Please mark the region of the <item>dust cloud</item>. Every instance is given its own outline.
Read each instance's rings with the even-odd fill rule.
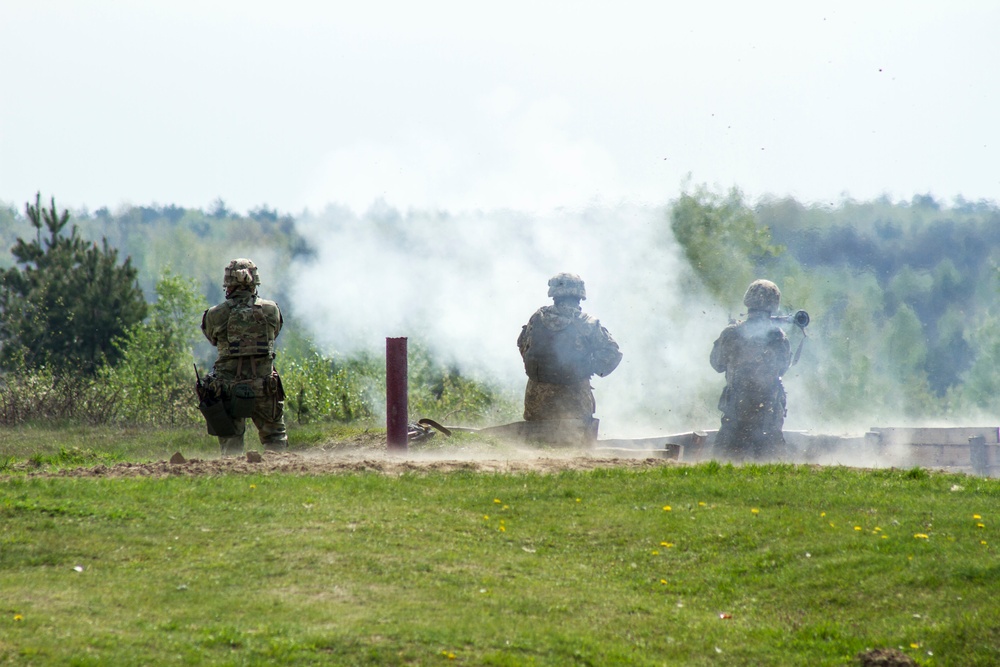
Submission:
[[[618,369],[606,378],[593,378],[602,437],[641,437],[718,427],[716,402],[724,380],[707,363],[713,340],[728,321],[728,313],[704,295],[672,234],[666,207],[624,204],[533,213],[504,209],[485,211],[400,210],[379,201],[361,214],[336,205],[298,219],[298,229],[316,250],[315,257],[292,266],[292,306],[308,324],[312,336],[328,353],[383,352],[385,337],[405,337],[426,343],[443,362],[457,365],[464,373],[498,382],[511,390],[523,391],[525,379],[515,339],[536,308],[552,302],[547,296],[547,278],[564,271],[578,274],[585,280],[588,297],[582,308],[603,323],[621,347],[624,357]]]
[[[404,337],[430,347],[438,360],[458,367],[464,374],[497,383],[516,394],[523,391],[525,378],[515,339],[536,308],[549,303],[546,280],[557,272],[574,272],[585,280],[588,297],[582,309],[600,320],[619,344],[624,356],[620,367],[607,378],[593,378],[601,439],[646,438],[719,428],[718,398],[725,381],[707,362],[714,341],[731,317],[742,318],[744,284],[733,284],[731,302],[722,305],[705,293],[670,229],[668,207],[625,203],[535,212],[506,209],[461,211],[400,209],[378,201],[362,214],[338,205],[298,218],[297,227],[317,252],[291,266],[291,306],[325,353],[349,354],[361,351],[383,356],[386,337]],[[866,447],[863,436],[872,426],[897,426],[905,423],[891,397],[847,424],[841,415],[830,414],[815,379],[837,365],[824,348],[822,323],[812,322],[799,360],[784,377],[789,400],[785,431],[836,436],[823,444],[823,452],[809,451],[808,460],[851,465],[880,465],[880,457]],[[786,327],[793,350],[798,348],[803,333],[791,323]],[[809,311],[810,303],[794,304]]]

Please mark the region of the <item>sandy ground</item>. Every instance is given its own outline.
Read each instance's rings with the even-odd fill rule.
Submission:
[[[350,441],[331,442],[311,449],[285,452],[249,452],[242,457],[188,458],[180,451],[167,460],[139,463],[132,462],[65,469],[55,472],[28,471],[29,475],[85,477],[150,477],[243,474],[276,474],[320,475],[344,473],[370,472],[392,475],[427,472],[471,471],[485,473],[514,473],[527,472],[550,473],[566,470],[587,470],[612,467],[645,468],[681,464],[651,451],[608,454],[599,450],[552,448],[538,448],[490,443],[464,442],[459,446],[450,446],[447,440],[432,440],[426,443],[411,443],[405,452],[389,451],[383,437],[362,436]]]

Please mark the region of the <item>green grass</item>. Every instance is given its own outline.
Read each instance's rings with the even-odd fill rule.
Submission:
[[[923,665],[1000,665],[1000,617],[995,610],[1000,584],[1000,481],[919,471],[846,469],[780,465],[733,467],[709,463],[634,471],[619,469],[553,474],[426,473],[390,477],[369,473],[311,477],[281,475],[151,479],[0,476],[0,664],[141,665],[846,665],[867,648],[900,648]]]
[[[94,427],[54,424],[34,424],[0,429],[0,474],[7,472],[16,464],[30,462],[40,469],[51,470],[67,467],[105,465],[126,461],[150,461],[168,459],[174,452],[181,451],[188,458],[208,458],[220,455],[217,438],[207,435],[203,424],[170,428],[140,427]],[[363,426],[332,423],[299,424],[293,423],[288,425],[290,445],[293,451],[356,435],[365,430]],[[256,430],[248,420],[245,442],[248,450],[263,450]],[[386,428],[372,425],[370,430],[384,434]]]

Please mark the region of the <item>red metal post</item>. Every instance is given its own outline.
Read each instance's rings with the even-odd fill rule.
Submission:
[[[389,450],[407,450],[408,438],[408,377],[407,354],[407,338],[386,338],[386,395],[387,445]]]

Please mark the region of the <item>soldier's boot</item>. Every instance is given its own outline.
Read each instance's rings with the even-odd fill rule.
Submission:
[[[259,432],[260,438],[266,452],[274,452],[287,451],[288,447],[287,434],[283,422],[262,423]]]
[[[288,446],[287,439],[280,440],[268,440],[263,443],[265,452],[282,452],[288,450]]]
[[[223,437],[219,437],[221,453],[222,457],[230,457],[243,456],[244,452],[244,442],[243,433],[237,436]]]

